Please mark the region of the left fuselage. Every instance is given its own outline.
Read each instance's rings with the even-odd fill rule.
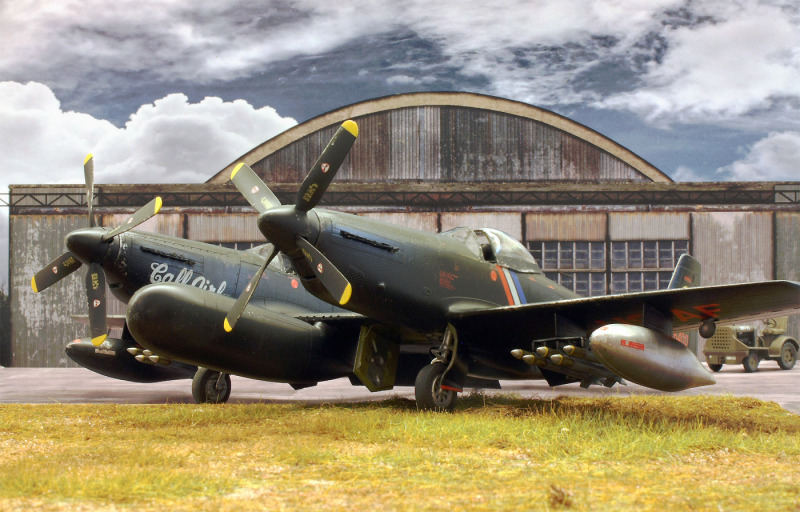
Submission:
[[[149,284],[174,282],[188,285],[222,295],[236,297],[247,284],[262,262],[263,257],[252,252],[237,250],[160,234],[131,231],[118,236],[110,243],[102,263],[111,292],[121,301],[127,303],[136,291]],[[289,312],[298,311],[329,312],[336,309],[304,291],[297,276],[280,270],[280,265],[276,261],[266,271],[254,295],[254,303],[270,303],[276,310]]]

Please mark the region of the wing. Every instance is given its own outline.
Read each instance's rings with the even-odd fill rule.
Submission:
[[[786,315],[800,312],[800,283],[785,281],[767,281],[767,282],[675,289],[587,298],[451,313],[450,319],[462,339],[462,332],[481,345],[494,344],[502,336],[510,343],[518,344],[521,336],[528,341],[559,336],[584,336],[601,325],[613,323],[646,324],[648,312],[662,324],[660,330],[686,331],[698,328],[705,319],[714,318],[721,324],[758,319],[779,314]]]

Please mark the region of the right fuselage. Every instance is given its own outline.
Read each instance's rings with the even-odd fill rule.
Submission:
[[[426,333],[441,332],[447,325],[446,313],[457,310],[474,309],[575,298],[576,294],[547,279],[528,254],[524,255],[531,260],[515,269],[502,265],[503,258],[488,249],[485,253],[474,231],[464,228],[438,234],[427,233],[358,216],[316,209],[320,228],[315,244],[348,279],[353,287],[352,299],[344,307],[374,319]],[[525,251],[516,241],[517,249]]]

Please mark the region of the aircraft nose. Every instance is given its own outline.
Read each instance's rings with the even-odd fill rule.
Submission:
[[[320,229],[318,217],[313,211],[307,212],[301,212],[290,206],[283,206],[270,209],[260,214],[257,221],[259,229],[269,241],[283,250],[294,245],[297,235],[305,238],[313,243],[317,239]]]
[[[70,252],[78,258],[81,262],[86,263],[100,262],[108,250],[110,244],[102,241],[102,237],[105,231],[100,228],[87,228],[77,230],[70,233],[66,236],[65,243]]]

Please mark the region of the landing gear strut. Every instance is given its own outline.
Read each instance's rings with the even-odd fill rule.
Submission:
[[[231,391],[231,380],[229,374],[219,372],[205,368],[199,367],[192,381],[192,393],[194,400],[198,403],[225,403],[229,399]]]
[[[429,410],[443,412],[452,412],[455,407],[458,394],[461,390],[461,386],[448,385],[446,378],[453,369],[455,374],[462,374],[466,376],[465,368],[458,364],[457,350],[458,344],[456,333],[452,326],[448,326],[440,347],[431,352],[435,357],[431,364],[426,366],[419,372],[415,381],[415,397],[418,410]]]

